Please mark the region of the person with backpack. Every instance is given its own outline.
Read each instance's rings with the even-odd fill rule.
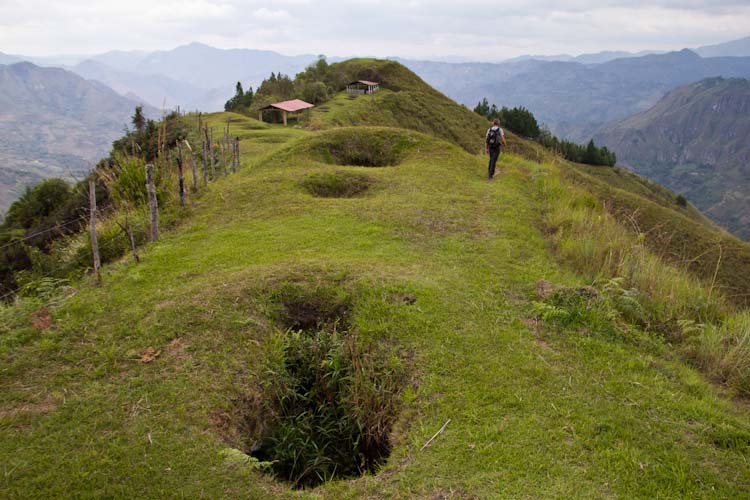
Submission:
[[[490,179],[494,178],[495,174],[496,163],[499,157],[502,145],[504,148],[506,145],[505,135],[503,130],[499,125],[499,120],[494,118],[493,124],[487,131],[485,140],[486,146],[486,152],[489,156],[488,177]]]

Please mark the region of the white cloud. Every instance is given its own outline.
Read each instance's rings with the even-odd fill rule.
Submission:
[[[291,17],[287,11],[283,10],[273,10],[263,7],[258,9],[257,9],[252,12],[252,17],[256,19],[261,21],[278,22],[288,21]]]
[[[570,0],[563,2],[556,0],[405,0],[100,0],[0,0],[0,51],[32,55],[100,52],[113,49],[168,49],[194,40],[225,47],[244,47],[275,50],[290,54],[304,53],[388,55],[425,58],[457,55],[474,59],[495,59],[523,54],[577,53],[604,50],[678,49],[725,41],[750,35],[750,6],[746,0]]]

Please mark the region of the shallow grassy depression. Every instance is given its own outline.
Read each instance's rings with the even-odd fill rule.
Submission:
[[[750,496],[748,410],[683,362],[664,340],[634,341],[585,324],[583,328],[538,319],[537,283],[543,279],[558,286],[579,287],[591,284],[558,263],[544,231],[546,203],[539,189],[558,169],[503,154],[497,180],[485,180],[485,160],[454,144],[412,131],[349,128],[317,132],[266,126],[235,114],[230,127],[241,137],[242,169],[192,200],[193,216],[142,253],[139,266],[124,260],[105,269],[102,288],[80,282],[74,294],[49,308],[50,324],[31,326],[37,304],[13,315],[14,327],[2,330],[0,346],[0,496],[7,498],[582,498],[744,498]],[[294,481],[263,447],[264,439],[286,444],[261,417],[273,382],[291,385],[290,345],[308,349],[316,367],[345,363],[346,384],[359,380],[364,390],[321,391],[353,408],[392,407],[386,430],[388,452],[351,467],[342,479],[326,481],[332,468],[320,467],[324,481]],[[359,141],[381,144],[366,155],[392,154],[398,159],[379,169],[340,159],[339,143],[360,154]],[[311,195],[305,183],[329,186],[354,180],[369,187],[355,196]],[[386,403],[370,405],[354,396],[387,394]],[[370,372],[358,361],[377,351],[378,365]],[[327,298],[311,314],[309,304],[317,289]],[[398,375],[398,385],[380,384],[387,368]],[[355,413],[350,422],[373,424],[370,412]],[[223,113],[209,118],[219,124],[227,119]]]

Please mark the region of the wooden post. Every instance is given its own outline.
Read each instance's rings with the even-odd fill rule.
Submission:
[[[228,125],[223,131],[223,135],[221,143],[221,149],[223,169],[225,178],[228,174],[227,162],[228,150]]]
[[[263,112],[261,109],[259,112],[259,116],[258,120],[262,122],[263,120]]]
[[[183,166],[182,149],[179,143],[177,144],[178,150],[177,164],[178,170],[178,179],[179,189],[180,203],[181,207],[185,207],[185,196],[184,179]]]
[[[188,149],[190,154],[191,165],[191,169],[193,182],[193,191],[197,193],[198,187],[198,182],[196,162],[195,155],[187,139],[184,139],[184,143]]]
[[[96,276],[97,283],[101,285],[101,277],[100,268],[101,264],[96,229],[97,203],[96,205],[96,186],[94,178],[89,178],[89,185],[90,217],[90,232],[94,271]]]
[[[208,178],[208,167],[207,148],[205,140],[203,140],[202,143],[203,170],[203,180],[204,186],[207,186]]]
[[[240,138],[236,137],[233,142],[233,172],[237,172],[235,171],[239,169],[240,164],[239,149],[239,139]]]
[[[209,153],[211,161],[211,179],[214,180],[216,179],[215,168],[214,141],[213,140],[213,129],[211,129],[209,147]]]
[[[125,224],[123,225],[118,222],[117,223],[126,235],[129,240],[134,261],[137,265],[140,262],[139,258],[132,228],[129,224],[128,219],[126,214],[125,220]]]
[[[203,154],[204,152],[204,178],[208,178],[208,161],[210,149],[210,139],[207,125],[204,125],[204,134],[205,140]],[[213,181],[215,177],[211,176],[211,180]]]
[[[150,163],[146,165],[146,178],[150,216],[150,238],[152,242],[158,241],[158,203],[154,179],[154,165]]]
[[[283,119],[283,125],[286,126],[287,126],[287,111],[282,111]]]

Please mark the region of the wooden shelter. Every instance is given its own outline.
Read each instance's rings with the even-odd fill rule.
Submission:
[[[347,93],[354,94],[372,94],[379,90],[379,83],[365,80],[359,80],[354,82],[350,82],[346,87]]]
[[[269,110],[282,111],[283,123],[286,127],[288,118],[288,114],[297,112],[314,107],[314,105],[298,99],[285,101],[271,104],[259,110],[259,120],[263,122],[263,112]]]

